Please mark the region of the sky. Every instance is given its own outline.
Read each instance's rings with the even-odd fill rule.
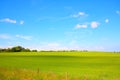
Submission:
[[[26,48],[41,50],[80,50],[101,51],[120,51],[120,1],[118,0],[0,0],[0,48],[6,48],[20,45]]]

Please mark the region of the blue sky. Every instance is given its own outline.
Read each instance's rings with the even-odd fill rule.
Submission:
[[[0,0],[0,46],[1,48],[5,48],[20,45],[24,47],[32,49],[45,50],[75,50],[85,50],[106,51],[120,51],[120,1],[118,0]]]

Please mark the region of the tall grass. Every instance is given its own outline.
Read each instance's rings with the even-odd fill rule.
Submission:
[[[14,69],[0,68],[0,80],[118,80],[120,79],[119,77],[116,77],[111,79],[107,79],[106,76],[106,75],[94,77],[95,78],[91,77],[88,77],[88,75],[78,76],[80,77],[70,76],[66,71],[64,75],[63,73],[62,75],[51,72],[41,72],[39,69],[35,70],[20,69]]]
[[[80,77],[76,77],[68,76],[70,75],[66,72],[64,75],[56,74],[52,72],[42,72],[38,69],[39,70],[34,70],[20,69],[14,69],[0,68],[0,80],[87,80],[87,76]]]

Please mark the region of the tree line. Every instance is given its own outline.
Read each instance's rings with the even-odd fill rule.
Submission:
[[[29,48],[25,48],[21,46],[15,46],[11,48],[0,48],[0,52],[37,52],[37,50],[30,50]]]

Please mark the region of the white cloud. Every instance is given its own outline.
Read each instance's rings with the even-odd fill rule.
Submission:
[[[22,19],[20,22],[21,25],[25,23],[24,22]]]
[[[79,17],[84,16],[89,16],[84,12],[79,12],[76,14],[75,14],[71,16],[75,18]]]
[[[100,24],[100,23],[96,21],[91,21],[93,22],[89,23],[77,24],[74,28],[76,29],[85,28],[83,29],[88,28],[89,24],[91,28],[97,28]],[[107,19],[104,21],[107,23],[110,21]]]
[[[104,51],[105,48],[102,46],[96,46],[95,45],[94,50],[100,51]]]
[[[69,45],[62,44],[58,42],[52,42],[40,44],[40,47],[38,44],[39,48],[38,46],[37,50],[80,50],[80,48],[77,44],[76,46],[76,41],[74,40],[72,40]]]
[[[53,47],[57,47],[61,45],[58,43],[49,43],[46,45]]]
[[[16,35],[17,38],[19,38],[27,40],[31,40],[32,38],[32,36],[28,36],[20,35]]]
[[[32,36],[28,36],[20,35],[14,35],[4,34],[0,34],[0,39],[14,39],[19,38],[27,40],[31,40],[32,38]]]
[[[105,23],[109,23],[109,19],[105,19]]]
[[[95,21],[91,22],[91,28],[96,28],[101,24],[98,22]]]
[[[8,18],[4,18],[6,19],[1,19],[0,22],[4,22],[13,23],[14,23],[14,24],[18,21],[14,20]]]
[[[61,50],[62,48],[60,44],[61,43],[55,42],[45,42],[39,45],[42,45],[38,48],[41,50]]]
[[[83,28],[87,28],[87,24],[81,24],[83,25],[77,24],[75,27],[75,29]]]
[[[119,16],[120,15],[120,11],[117,10],[116,12]]]
[[[3,18],[5,19],[1,19],[0,22],[4,22],[16,24],[17,22],[18,21],[8,18]],[[22,20],[18,23],[22,25],[23,23],[24,25],[24,21]]]
[[[0,39],[10,39],[12,37],[10,35],[6,34],[0,34]]]
[[[79,12],[78,14],[81,16],[87,15],[83,12]]]

